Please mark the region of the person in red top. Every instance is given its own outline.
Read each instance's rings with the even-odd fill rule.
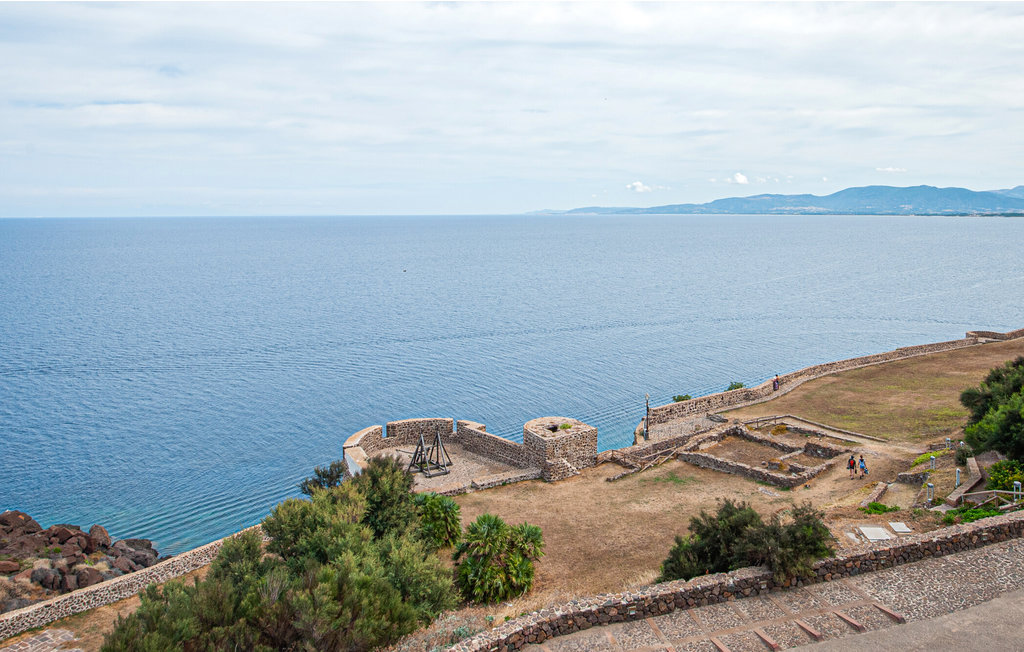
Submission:
[[[848,461],[848,467],[850,474],[851,480],[856,478],[856,464],[855,456],[852,454]]]

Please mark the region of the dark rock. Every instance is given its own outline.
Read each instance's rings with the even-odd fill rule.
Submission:
[[[40,525],[26,513],[12,510],[4,512],[0,515],[0,526],[11,529],[21,529],[28,533],[38,532],[42,529]]]
[[[117,569],[111,569],[111,570],[100,572],[104,580],[108,580],[124,575],[121,571]]]
[[[18,572],[20,570],[20,566],[17,562],[11,561],[0,561],[0,574],[9,574]]]
[[[151,540],[131,538],[133,539],[123,539],[122,542],[129,547],[136,550],[144,550],[153,551],[155,557],[155,552]]]
[[[31,581],[45,588],[53,590],[58,590],[61,583],[61,577],[60,573],[53,569],[40,567],[33,570],[31,576]]]
[[[76,574],[69,573],[64,575],[62,580],[61,589],[63,592],[67,592],[75,590],[78,588],[78,583]]]
[[[48,530],[51,534],[51,540],[55,538],[58,543],[63,544],[75,535],[75,532],[68,528],[63,526],[53,526]]]
[[[113,561],[111,566],[125,573],[133,572],[137,567],[130,561],[128,557],[122,556]]]
[[[94,568],[90,567],[86,567],[77,572],[77,582],[79,588],[84,588],[104,581],[102,574]]]
[[[28,606],[35,603],[36,601],[23,598],[14,598],[5,602],[3,611],[8,612]]]
[[[106,529],[100,525],[96,524],[91,527],[89,531],[89,536],[97,547],[109,547],[111,544],[111,539]]]

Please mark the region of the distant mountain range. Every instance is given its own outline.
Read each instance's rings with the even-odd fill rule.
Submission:
[[[849,188],[829,195],[819,196],[808,194],[792,195],[768,194],[720,199],[702,204],[674,204],[644,208],[626,207],[586,207],[563,211],[541,211],[547,213],[570,214],[859,214],[882,215],[953,215],[1024,214],[1024,184],[1014,188],[979,192],[961,188],[871,186]]]

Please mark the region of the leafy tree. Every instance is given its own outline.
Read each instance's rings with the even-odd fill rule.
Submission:
[[[489,514],[483,514],[467,527],[465,535],[453,554],[453,560],[457,561],[464,556],[456,571],[456,580],[464,596],[469,600],[482,603],[491,603],[516,597],[525,593],[531,588],[534,577],[534,564],[543,554],[544,543],[540,527],[524,523],[510,528],[500,517]]]
[[[314,468],[314,475],[305,479],[299,483],[298,487],[303,494],[311,496],[315,490],[332,488],[341,484],[344,479],[350,476],[346,461],[338,459],[330,463],[328,467],[322,467],[318,466]]]
[[[1003,453],[1013,460],[1024,460],[1024,389],[990,408],[981,420],[965,428],[965,438],[969,445],[976,450],[994,449]]]
[[[726,389],[726,391],[729,391],[737,389],[744,388],[745,386],[743,382],[737,381],[732,381]]]
[[[455,545],[461,536],[461,518],[459,505],[449,497],[429,492],[417,494],[414,499],[420,522],[419,531],[420,538],[434,550]]]
[[[692,399],[692,396],[688,394],[678,395],[673,396],[673,402],[683,402]]]
[[[978,387],[968,388],[961,393],[960,401],[970,412],[968,423],[973,424],[980,421],[995,407],[1005,402],[1013,395],[1019,393],[1024,386],[1024,356],[1020,356],[1014,360],[1006,362],[1003,366],[993,368]]]

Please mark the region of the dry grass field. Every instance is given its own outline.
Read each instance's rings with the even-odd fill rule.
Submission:
[[[953,435],[963,426],[967,413],[959,403],[959,395],[966,388],[978,384],[991,368],[1024,354],[1024,338],[972,347],[848,371],[810,381],[777,399],[726,413],[728,417],[745,419],[772,414],[791,414],[834,426],[895,441],[922,443]]]

